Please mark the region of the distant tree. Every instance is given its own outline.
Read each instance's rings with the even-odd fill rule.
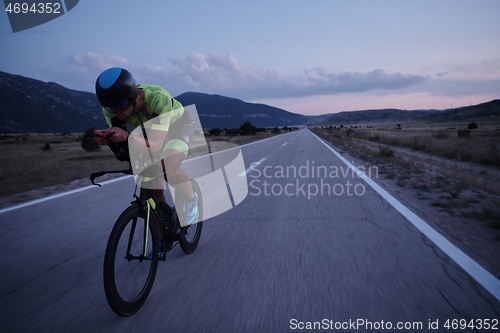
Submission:
[[[94,133],[95,127],[91,127],[86,130],[82,137],[81,141],[81,145],[84,150],[88,152],[97,151],[99,151],[101,147],[93,138],[94,137]]]
[[[209,132],[209,134],[215,136],[219,136],[221,134],[222,130],[219,128],[213,128],[215,129],[210,129]]]
[[[51,149],[49,142],[45,142],[45,144],[42,148],[43,151],[47,151]]]
[[[240,134],[243,135],[251,135],[256,133],[258,129],[249,122],[244,122],[244,124],[240,126]]]
[[[344,126],[342,124],[338,127],[340,128],[343,128]]]
[[[468,125],[468,129],[477,129],[478,127],[477,123],[473,122],[472,122]]]
[[[239,134],[240,130],[240,129],[235,128],[233,129],[227,129],[225,130],[225,134],[231,136],[235,136]]]
[[[276,126],[277,127],[273,128],[272,133],[280,133],[280,129]]]

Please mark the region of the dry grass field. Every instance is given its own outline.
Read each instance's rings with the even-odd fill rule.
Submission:
[[[0,197],[3,197],[45,187],[69,182],[74,180],[88,178],[91,172],[108,169],[120,169],[128,167],[127,163],[116,160],[114,155],[108,147],[102,147],[101,151],[87,152],[82,149],[80,139],[83,133],[73,133],[65,135],[55,134],[0,134]],[[225,141],[240,145],[272,136],[277,134],[267,131],[255,135],[241,136],[227,136],[223,135],[206,137],[207,142],[214,141]],[[47,144],[51,147],[45,150],[44,149]]]
[[[82,134],[74,133],[69,135],[43,134],[9,134],[0,136],[0,197],[67,182],[88,177],[91,172],[104,169],[124,168],[124,163],[116,160],[112,152],[106,147],[96,152],[87,152],[82,149],[79,139]],[[47,142],[50,147],[46,147]]]
[[[351,137],[370,141],[379,144],[406,148],[425,153],[459,161],[471,162],[489,166],[500,167],[500,121],[495,118],[490,120],[477,121],[479,128],[464,132],[470,122],[430,123],[384,123],[352,125],[350,129],[343,128],[344,134]],[[341,137],[341,131],[332,130],[332,136]],[[458,136],[460,131],[469,136]]]
[[[464,137],[458,134],[471,122],[441,123],[425,123],[413,122],[401,124],[397,123],[362,124],[349,126],[345,126],[341,129],[328,128],[316,129],[326,139],[336,144],[354,148],[369,155],[379,163],[386,163],[410,166],[415,169],[425,169],[460,182],[460,187],[483,190],[496,195],[500,195],[500,119],[477,121],[479,128],[468,131],[468,136]]]

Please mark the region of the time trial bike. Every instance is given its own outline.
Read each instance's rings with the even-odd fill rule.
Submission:
[[[122,212],[115,223],[108,240],[104,260],[104,270],[103,275],[106,298],[112,310],[120,316],[130,316],[140,309],[150,294],[155,278],[159,261],[165,261],[167,252],[171,251],[178,243],[186,255],[194,252],[199,242],[202,230],[203,203],[200,189],[196,181],[191,180],[193,190],[198,194],[199,222],[187,226],[181,227],[179,220],[183,218],[184,212],[176,207],[184,207],[183,199],[176,193],[172,207],[165,203],[158,203],[153,199],[152,190],[140,187],[141,179],[136,179],[136,185],[131,205]],[[96,178],[106,174],[119,173],[132,175],[132,168],[127,169],[111,170],[97,172],[90,175],[91,184],[102,186],[94,182]],[[156,219],[160,221],[164,231],[163,240],[163,252],[159,253],[159,232],[157,226]]]

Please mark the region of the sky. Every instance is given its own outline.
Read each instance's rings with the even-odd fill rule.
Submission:
[[[291,112],[312,115],[367,109],[395,108],[411,110],[422,109],[444,109],[477,104],[500,98],[500,0],[421,0],[415,1],[393,0],[323,0],[305,1],[285,0],[221,1],[113,0],[81,0],[71,11],[45,24],[13,34],[6,12],[0,13],[0,71],[60,84],[71,89],[93,92],[96,78],[106,68],[118,66],[130,70],[138,83],[159,84],[175,96],[190,91],[234,97],[249,102],[268,104]]]

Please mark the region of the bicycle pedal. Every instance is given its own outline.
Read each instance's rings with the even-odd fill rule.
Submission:
[[[166,230],[166,233],[169,239],[170,239],[173,241],[177,241],[181,238],[182,232],[182,230],[178,228],[171,228]]]
[[[166,256],[166,252],[169,252],[174,246],[174,242],[169,241],[165,241],[165,258]]]

